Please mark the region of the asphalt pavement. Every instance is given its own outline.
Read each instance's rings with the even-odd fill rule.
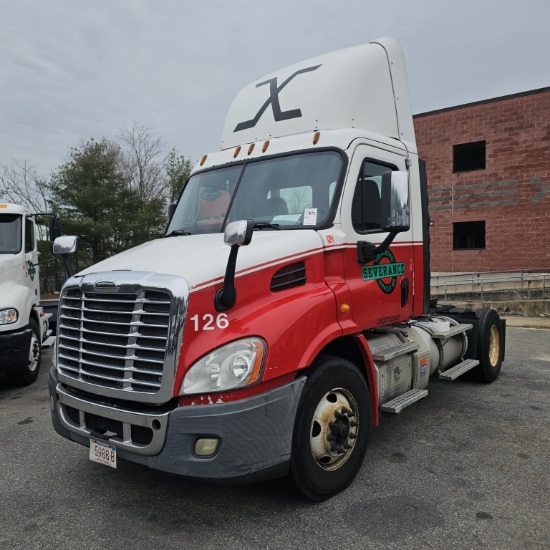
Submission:
[[[309,503],[289,494],[280,480],[255,485],[220,487],[182,480],[121,460],[116,470],[88,461],[88,449],[59,437],[51,427],[47,381],[50,353],[46,353],[38,381],[28,388],[16,388],[0,378],[0,549],[102,549],[106,548],[159,549],[193,548],[212,549],[435,549],[550,549],[550,329],[515,328],[508,323],[506,360],[498,381],[487,386],[466,380],[430,382],[428,397],[396,415],[383,414],[380,427],[373,429],[369,450],[360,474],[348,490],[321,504]]]

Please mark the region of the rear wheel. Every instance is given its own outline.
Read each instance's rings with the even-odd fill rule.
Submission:
[[[30,385],[37,379],[40,367],[41,359],[41,346],[39,329],[37,323],[32,318],[29,322],[29,327],[32,331],[28,353],[28,357],[26,362],[19,371],[10,375],[10,379],[15,383],[21,385]]]
[[[476,311],[476,317],[480,320],[476,328],[478,339],[477,357],[480,363],[472,372],[478,380],[486,383],[490,383],[496,380],[500,372],[504,354],[504,348],[505,338],[503,325],[497,312],[491,309],[481,309]]]
[[[304,388],[298,410],[294,429],[289,478],[295,489],[304,496],[315,501],[322,501],[345,489],[353,480],[360,469],[367,447],[371,422],[370,400],[367,385],[364,378],[356,366],[348,361],[334,357],[322,357],[312,365],[312,369]]]

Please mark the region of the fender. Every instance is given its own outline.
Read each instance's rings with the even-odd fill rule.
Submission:
[[[376,372],[369,345],[364,335],[361,333],[353,336],[358,346],[362,356],[365,368],[371,402],[372,423],[374,427],[379,425],[378,389]]]

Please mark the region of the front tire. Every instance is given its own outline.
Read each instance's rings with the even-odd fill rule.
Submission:
[[[344,359],[326,356],[318,359],[312,366],[298,408],[294,430],[290,466],[289,479],[294,488],[303,496],[314,501],[323,501],[347,488],[360,470],[367,448],[371,424],[371,409],[368,388],[364,377],[356,366]]]
[[[32,332],[29,346],[28,357],[26,362],[19,371],[10,375],[10,379],[15,383],[19,385],[30,385],[37,379],[41,362],[41,348],[40,333],[38,325],[32,318],[29,322],[29,328],[31,328]]]

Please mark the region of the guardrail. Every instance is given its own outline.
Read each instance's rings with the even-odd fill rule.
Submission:
[[[520,295],[523,300],[532,300],[543,301],[550,300],[550,273],[535,273],[523,272],[488,272],[432,274],[431,281],[431,291],[434,296],[440,296],[446,301],[449,294],[472,293],[479,295],[480,301],[484,302],[485,294],[490,293],[492,301],[499,292],[508,292]]]

